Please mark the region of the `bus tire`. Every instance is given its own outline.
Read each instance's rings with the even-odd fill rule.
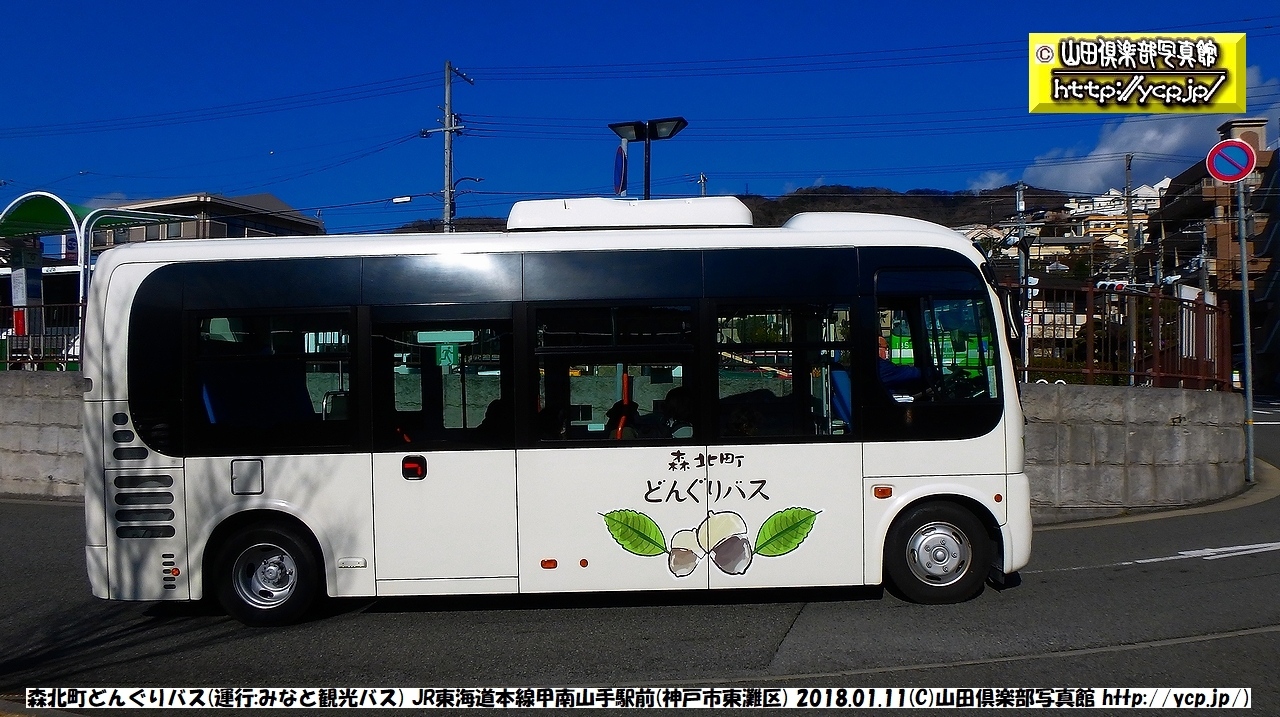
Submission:
[[[223,543],[215,563],[216,596],[230,616],[249,626],[275,626],[291,624],[301,619],[313,603],[324,580],[320,565],[309,540],[292,527],[274,523],[258,523],[239,530]]]
[[[895,520],[886,537],[884,560],[886,572],[892,584],[902,596],[913,602],[928,604],[958,603],[971,599],[982,592],[992,553],[992,546],[981,521],[968,510],[954,503],[935,501],[911,507]]]

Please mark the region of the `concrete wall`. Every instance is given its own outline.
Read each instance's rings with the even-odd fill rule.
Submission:
[[[1231,495],[1244,489],[1243,399],[1237,394],[1171,389],[1059,385],[1024,385],[1022,399],[1026,418],[1026,470],[1032,486],[1033,516],[1039,524],[1206,502]],[[79,373],[0,371],[0,493],[52,496],[83,495],[80,420],[82,380]]]
[[[1205,502],[1229,496],[1244,489],[1244,403],[1240,394],[1176,389],[1034,384],[1023,386],[1022,401],[1027,420],[1025,435],[1026,471],[1031,484],[1033,519],[1038,523],[1059,522]]]
[[[83,496],[83,450],[81,432],[82,379],[80,373],[41,371],[0,371],[0,493],[48,496]]]

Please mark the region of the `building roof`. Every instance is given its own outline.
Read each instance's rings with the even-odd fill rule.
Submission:
[[[313,228],[319,233],[323,233],[323,222],[318,218],[306,216],[272,194],[268,193],[229,197],[214,193],[201,192],[192,194],[163,198],[133,201],[114,205],[120,208],[143,209],[154,211],[168,209],[191,204],[222,208],[241,215],[249,214],[268,215],[275,218]]]

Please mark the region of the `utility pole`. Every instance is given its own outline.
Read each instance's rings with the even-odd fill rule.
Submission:
[[[1126,245],[1128,257],[1128,280],[1130,287],[1136,282],[1137,274],[1136,270],[1137,248],[1133,230],[1131,179],[1131,165],[1133,154],[1125,154],[1125,201],[1127,222],[1126,227]],[[1135,375],[1137,348],[1137,304],[1136,297],[1130,296],[1126,302],[1126,312],[1128,316],[1129,352],[1129,382],[1131,386],[1135,385],[1136,379]]]
[[[1029,265],[1029,249],[1025,239],[1025,219],[1024,182],[1019,180],[1016,185],[1016,203],[1019,256],[1019,281],[1021,297],[1021,353],[1024,370],[1023,375],[1023,383],[1029,383],[1029,357],[1030,350],[1029,341],[1030,325],[1029,321],[1030,316]]]
[[[1162,291],[1163,279],[1163,269],[1162,265],[1163,257],[1163,220],[1161,219],[1159,223],[1159,234],[1158,236],[1150,231],[1150,214],[1148,211],[1148,233],[1152,237],[1152,241],[1156,256],[1153,273],[1155,286],[1158,292]]]
[[[1209,291],[1209,275],[1207,265],[1207,231],[1209,219],[1207,219],[1202,223],[1201,232],[1201,239],[1199,259],[1199,277],[1200,287],[1204,301],[1208,300],[1207,295]]]
[[[444,116],[441,128],[420,130],[420,136],[426,137],[437,132],[444,133],[444,149],[443,154],[444,170],[443,203],[442,221],[444,231],[453,232],[454,197],[452,140],[455,133],[460,133],[465,127],[457,123],[457,117],[452,110],[451,82],[454,75],[474,86],[474,81],[446,60],[444,68]]]
[[[1125,197],[1126,219],[1126,243],[1129,261],[1129,270],[1128,277],[1130,285],[1136,281],[1136,271],[1135,266],[1137,249],[1133,228],[1133,222],[1131,180],[1131,164],[1134,154],[1125,154]]]

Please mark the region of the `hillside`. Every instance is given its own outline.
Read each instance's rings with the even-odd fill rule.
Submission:
[[[883,188],[829,185],[804,189],[772,199],[757,195],[737,196],[752,210],[755,227],[780,226],[797,213],[843,211],[891,214],[921,219],[952,227],[970,224],[993,224],[1011,217],[1015,212],[1015,190],[1013,185],[979,192],[917,189],[900,192]],[[1060,210],[1068,195],[1058,192],[1029,187],[1025,192],[1026,209],[1029,215],[1039,212]],[[458,231],[480,231],[503,230],[505,219],[490,217],[466,217],[455,220]],[[440,220],[419,220],[395,230],[399,232],[441,231]]]
[[[921,219],[952,227],[978,223],[991,225],[1015,214],[1015,190],[1013,185],[979,192],[918,189],[899,192],[884,188],[829,185],[804,189],[772,199],[754,195],[738,196],[752,210],[756,226],[779,226],[799,212],[853,211],[898,215]],[[1058,192],[1029,187],[1025,192],[1025,205],[1028,213],[1061,209],[1068,195]]]

